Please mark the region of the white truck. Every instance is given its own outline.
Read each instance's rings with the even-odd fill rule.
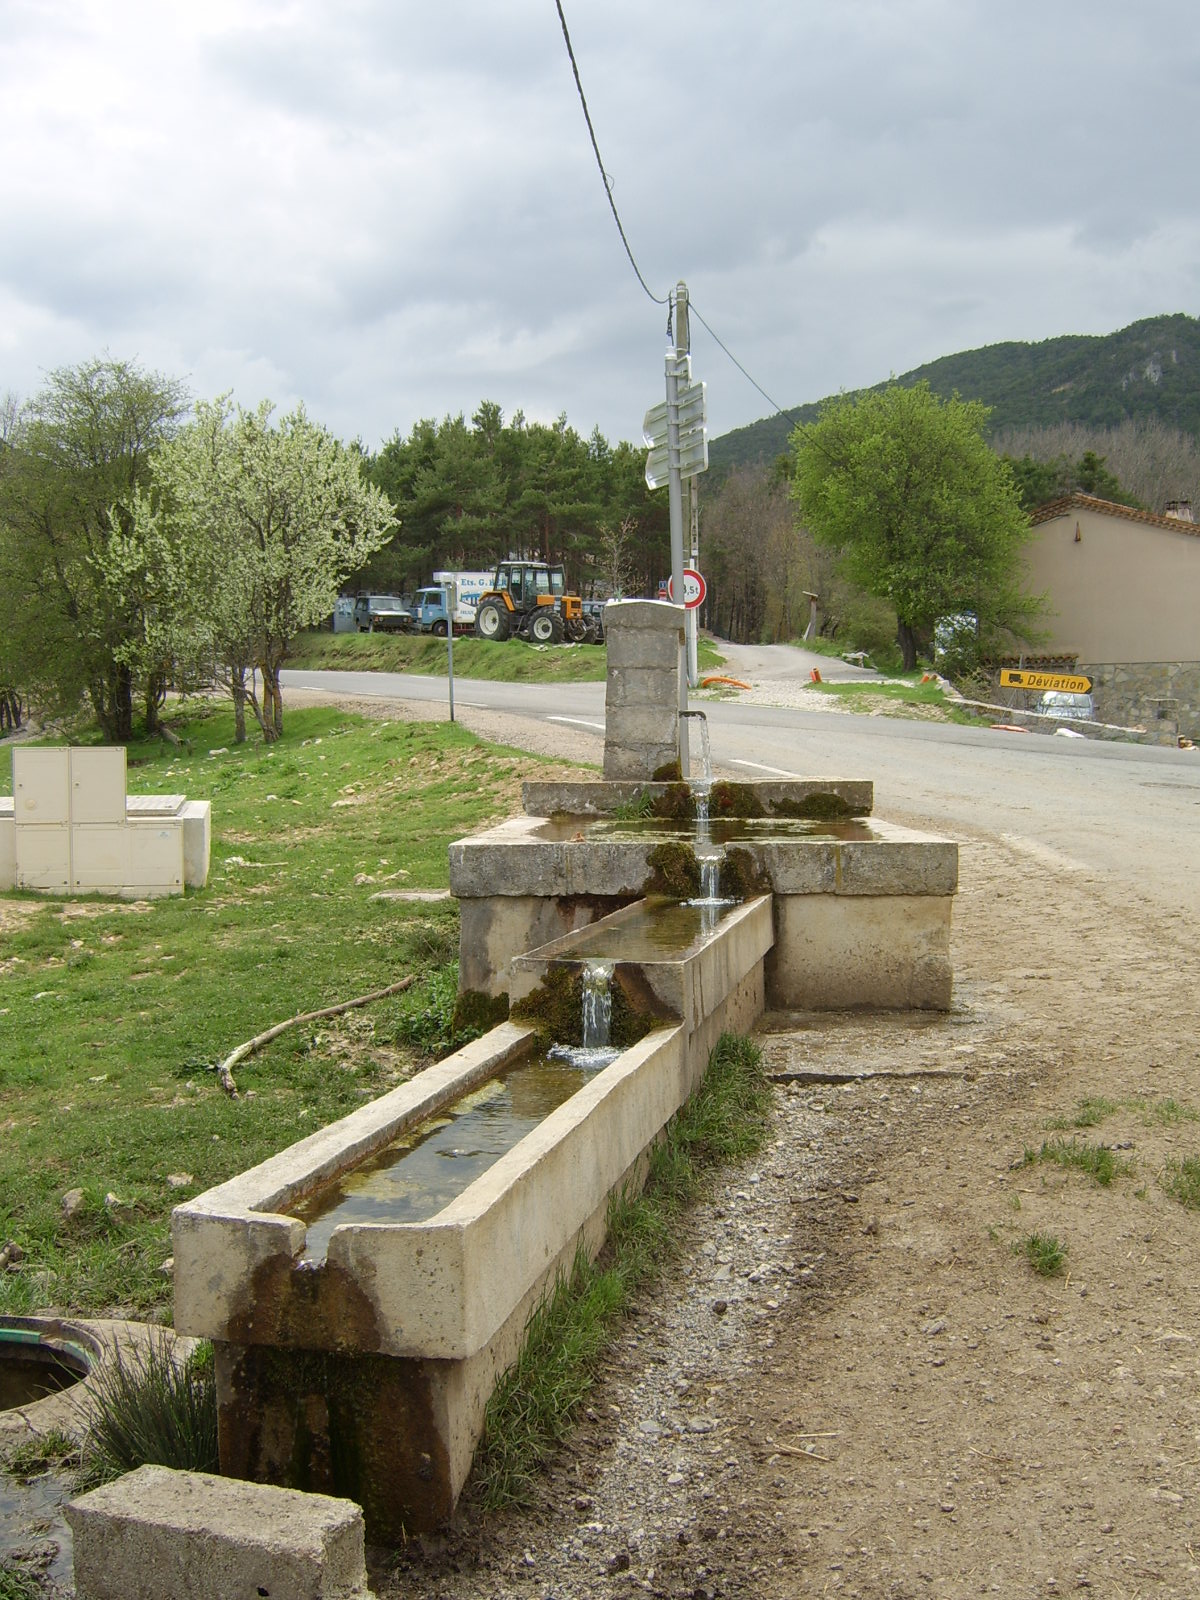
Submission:
[[[415,631],[445,636],[447,629],[445,590],[449,588],[455,634],[464,634],[473,631],[477,600],[491,586],[492,574],[490,570],[486,572],[434,571],[432,585],[418,590],[414,598],[413,621]]]

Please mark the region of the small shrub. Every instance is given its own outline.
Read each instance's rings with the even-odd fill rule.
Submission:
[[[1034,1271],[1043,1276],[1054,1276],[1061,1272],[1066,1262],[1067,1248],[1055,1235],[1032,1232],[1024,1238],[1019,1247]]]
[[[186,1361],[179,1361],[165,1337],[152,1335],[144,1346],[118,1352],[111,1361],[101,1366],[86,1403],[88,1431],[84,1449],[85,1468],[92,1482],[106,1481],[147,1463],[180,1469],[215,1472],[218,1468],[216,1388],[212,1346],[202,1343]]]

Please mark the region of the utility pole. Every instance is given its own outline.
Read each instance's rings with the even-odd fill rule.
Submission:
[[[678,389],[680,374],[687,375],[690,334],[688,314],[688,291],[685,283],[680,279],[675,290],[674,344],[666,356],[666,385],[669,513],[670,525],[672,588],[675,604],[682,607],[684,598],[684,542]],[[685,783],[690,777],[690,757],[686,713],[688,709],[688,677],[685,661],[681,659],[679,674],[679,746],[681,773]]]

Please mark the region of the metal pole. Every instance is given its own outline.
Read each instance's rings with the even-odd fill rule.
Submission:
[[[681,370],[686,374],[689,335],[687,286],[679,280],[675,294],[674,346],[666,355],[666,385],[669,506],[673,602],[682,608],[684,589],[682,482],[679,440],[678,382]],[[679,693],[678,718],[680,767],[684,782],[690,779],[690,759],[687,728],[688,690],[685,656],[681,654],[678,675]]]
[[[453,654],[454,622],[451,587],[443,585],[442,590],[444,607],[447,621],[447,647],[449,698],[449,719],[452,724],[455,720],[454,699],[454,677]]]
[[[698,662],[698,629],[699,607],[693,607],[687,611],[688,679],[690,687],[695,689],[699,683]],[[699,572],[698,537],[698,479],[694,476],[688,480],[690,547],[690,565]]]

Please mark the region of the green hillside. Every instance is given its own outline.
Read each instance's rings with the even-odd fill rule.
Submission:
[[[1013,426],[1044,426],[1065,420],[1108,427],[1127,419],[1153,418],[1200,438],[1200,320],[1182,313],[1146,319],[1108,336],[1062,336],[1035,343],[1008,342],[944,357],[898,377],[903,386],[926,380],[939,395],[982,400],[992,408],[991,427],[997,430]],[[733,431],[710,442],[710,466],[721,477],[733,467],[776,458],[785,450],[792,422],[778,415]],[[810,422],[819,412],[821,402],[789,408],[796,421]]]

